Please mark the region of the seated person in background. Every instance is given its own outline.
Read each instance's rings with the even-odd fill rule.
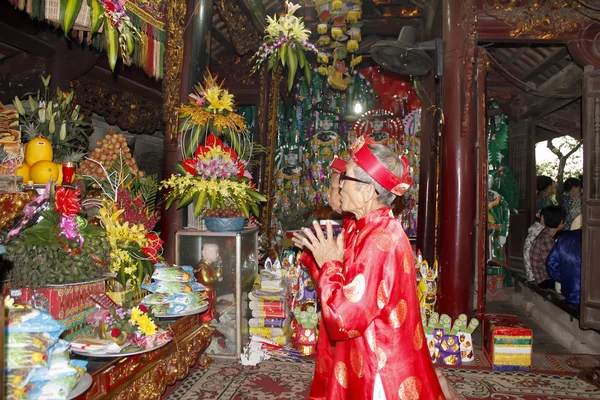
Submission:
[[[537,176],[536,181],[537,196],[536,207],[536,215],[545,207],[553,205],[558,205],[554,197],[556,192],[556,184],[553,179],[547,176]]]
[[[581,212],[581,181],[576,178],[569,178],[565,180],[563,187],[563,193],[559,199],[559,205],[563,207],[566,213],[564,230],[570,230],[573,221]]]
[[[571,225],[571,230],[575,230],[582,229],[582,214],[579,214],[574,220]]]
[[[532,244],[530,252],[530,262],[534,281],[542,289],[554,288],[554,281],[551,279],[546,270],[546,261],[547,257],[554,245],[554,237],[558,231],[562,230],[564,225],[565,213],[564,209],[559,206],[547,206],[541,210],[540,222],[544,227]]]
[[[530,252],[532,244],[544,227],[540,222],[536,221],[533,225],[528,228],[528,234],[525,240],[523,253],[524,259],[524,264],[526,276],[528,282],[533,282],[535,281],[531,266],[530,259]]]
[[[582,240],[582,232],[580,228],[577,230],[565,231],[557,235],[557,240],[548,257],[546,262],[549,275],[553,279],[561,284],[561,291],[565,298],[566,303],[572,305],[579,310],[580,304],[581,278]]]

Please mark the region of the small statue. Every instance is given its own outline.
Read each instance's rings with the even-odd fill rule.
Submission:
[[[488,178],[488,209],[488,262],[494,263],[501,266],[507,266],[506,259],[505,246],[510,226],[510,208],[508,203],[504,197],[496,191],[491,189],[493,184],[493,178],[490,174]]]
[[[302,353],[302,355],[307,356],[314,354],[316,351],[316,347],[318,335],[318,325],[320,314],[316,309],[315,300],[302,301],[304,302],[294,308],[294,320],[293,324],[295,328],[295,332],[293,338],[294,347]]]
[[[438,266],[436,260],[431,268],[424,259],[421,265],[421,279],[417,286],[421,313],[428,318],[434,313],[434,309],[437,298],[437,288]]]
[[[201,321],[204,323],[208,323],[216,317],[215,304],[216,292],[216,286],[218,282],[222,281],[222,262],[219,253],[219,248],[217,244],[209,243],[205,243],[202,247],[202,259],[195,270],[194,270],[196,281],[202,284],[206,287],[206,293],[209,303],[209,309],[201,315]]]

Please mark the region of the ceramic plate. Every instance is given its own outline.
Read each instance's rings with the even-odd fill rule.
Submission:
[[[86,392],[91,386],[93,382],[92,377],[89,373],[85,373],[79,380],[66,399],[69,400],[74,399]]]
[[[88,351],[76,349],[71,348],[71,352],[80,355],[89,357],[100,358],[111,358],[135,355],[153,351],[164,346],[170,342],[170,340],[160,345],[154,346],[150,348],[146,348],[142,349],[138,347],[127,347],[123,349],[120,353],[111,353]]]
[[[207,303],[206,305],[193,309],[177,314],[154,314],[155,317],[160,318],[177,318],[185,316],[193,315],[201,313],[207,310],[209,306]]]

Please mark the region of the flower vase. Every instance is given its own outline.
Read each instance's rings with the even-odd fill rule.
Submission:
[[[127,340],[128,334],[124,331],[118,330],[121,332],[117,336],[113,336],[112,328],[107,327],[105,323],[101,323],[100,328],[100,335],[101,339],[111,340],[120,346],[124,344]],[[118,328],[113,328],[116,329]]]

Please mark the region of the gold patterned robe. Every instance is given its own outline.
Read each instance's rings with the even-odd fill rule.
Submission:
[[[317,365],[315,374],[328,374],[328,379],[314,377],[328,383],[326,398],[330,400],[345,399],[367,400],[373,398],[375,378],[379,373],[385,392],[386,400],[403,399],[445,399],[429,356],[426,340],[422,326],[415,284],[414,256],[409,242],[399,221],[392,216],[388,207],[373,211],[355,223],[356,232],[344,232],[353,239],[347,240],[343,263],[337,260],[325,263],[320,271],[319,284],[322,316],[329,337],[335,344],[331,362],[327,362],[331,367],[324,370]]]

